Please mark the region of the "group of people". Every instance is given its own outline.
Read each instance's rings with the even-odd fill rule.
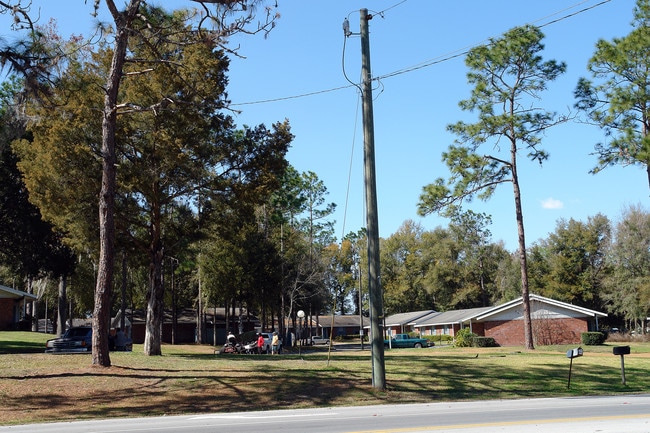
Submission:
[[[279,354],[281,349],[281,342],[277,333],[278,332],[273,332],[271,340],[271,355]],[[257,333],[257,337],[256,344],[257,350],[260,355],[264,353],[266,344],[265,339],[262,333]],[[233,347],[237,344],[237,340],[235,336],[232,332],[229,332],[227,338],[227,343],[233,346]]]

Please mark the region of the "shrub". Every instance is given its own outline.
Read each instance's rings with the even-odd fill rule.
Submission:
[[[581,340],[584,345],[602,345],[605,341],[606,335],[601,332],[586,332],[581,334]]]
[[[471,332],[469,328],[463,328],[456,333],[454,340],[454,347],[472,347],[474,338],[478,336]]]
[[[473,339],[473,346],[476,347],[499,347],[494,338],[490,337],[475,336]]]
[[[452,344],[450,343],[454,340],[452,336],[447,334],[437,334],[433,335],[425,335],[424,338],[425,338],[431,342],[431,345]]]

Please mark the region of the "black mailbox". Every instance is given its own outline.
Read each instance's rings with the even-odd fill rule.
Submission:
[[[613,347],[613,354],[616,355],[626,355],[630,354],[630,346],[616,346],[618,347]]]
[[[613,354],[616,355],[620,355],[621,363],[621,368],[622,382],[625,386],[626,382],[625,373],[624,359],[624,355],[626,355],[630,354],[630,346],[616,346],[618,347],[613,347]]]

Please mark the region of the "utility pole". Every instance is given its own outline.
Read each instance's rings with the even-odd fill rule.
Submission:
[[[384,348],[384,338],[380,324],[383,320],[383,300],[380,282],[379,234],[378,223],[376,184],[374,140],[374,126],[372,96],[372,78],[370,64],[369,21],[372,17],[366,9],[360,9],[360,31],[362,55],[362,71],[364,143],[364,161],[365,193],[367,213],[366,220],[368,244],[369,298],[370,308],[370,324],[372,371],[372,387],[382,390],[386,390]]]

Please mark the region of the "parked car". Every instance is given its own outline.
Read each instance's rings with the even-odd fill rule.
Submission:
[[[82,326],[80,327],[72,327],[67,330],[62,337],[48,340],[46,343],[46,353],[67,353],[86,352],[90,353],[92,350],[92,327],[88,326]]]
[[[421,338],[412,338],[407,334],[397,334],[389,340],[384,340],[385,347],[398,348],[416,348],[429,347],[431,343],[429,340]]]
[[[311,345],[328,345],[330,341],[329,338],[325,338],[321,336],[315,336],[311,337]]]

